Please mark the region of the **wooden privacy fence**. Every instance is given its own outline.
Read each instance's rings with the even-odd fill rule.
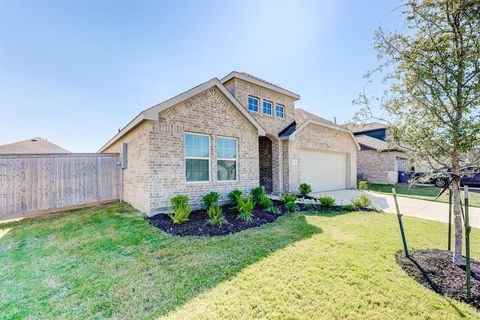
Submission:
[[[118,154],[0,154],[0,219],[27,215],[41,211],[56,211],[53,209],[70,208],[95,203],[111,201],[120,199],[121,189],[121,173]]]

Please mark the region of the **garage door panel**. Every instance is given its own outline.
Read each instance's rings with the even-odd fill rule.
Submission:
[[[347,187],[347,155],[343,153],[325,152],[309,150],[300,150],[300,168],[301,182],[305,182],[311,185],[314,192],[333,190],[344,189]]]

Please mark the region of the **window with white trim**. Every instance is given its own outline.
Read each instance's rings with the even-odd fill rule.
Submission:
[[[264,100],[263,103],[263,113],[268,115],[272,115],[272,102]]]
[[[233,181],[237,180],[237,139],[233,138],[221,137],[217,137],[217,181]]]
[[[185,133],[185,157],[186,179],[187,182],[208,182],[210,179],[209,167],[210,157],[210,137],[207,135],[189,133]]]
[[[249,111],[258,112],[259,110],[259,99],[254,97],[248,97],[248,109]]]
[[[275,116],[278,118],[284,118],[284,106],[279,104],[278,104],[276,106],[275,112]]]

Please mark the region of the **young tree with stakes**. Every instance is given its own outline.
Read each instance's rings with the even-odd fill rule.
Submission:
[[[441,167],[449,167],[452,171],[453,212],[455,229],[453,262],[457,265],[462,265],[462,215],[460,187],[461,170],[462,166],[473,165],[479,167],[480,160],[480,0],[419,0],[406,2],[400,8],[408,29],[403,32],[387,32],[380,28],[375,33],[375,45],[380,63],[379,67],[366,77],[370,77],[377,72],[381,72],[388,88],[381,98],[372,99],[364,92],[353,102],[362,106],[356,116],[357,120],[384,119],[391,124],[392,144],[405,150],[413,166],[428,163],[432,171]],[[380,110],[388,116],[374,116],[375,112],[372,105],[374,101],[378,102]],[[468,164],[461,161],[463,156],[469,156]]]

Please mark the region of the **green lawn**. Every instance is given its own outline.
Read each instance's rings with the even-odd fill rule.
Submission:
[[[209,238],[171,236],[151,226],[127,206],[117,204],[47,217],[0,225],[0,319],[38,318],[43,319],[93,319],[106,318],[129,319],[155,318],[246,319],[259,318],[282,319],[436,319],[475,318],[480,316],[474,309],[465,304],[433,293],[409,278],[395,262],[395,252],[402,248],[395,215],[378,213],[314,214],[307,215],[295,214],[281,217],[276,222],[230,236]],[[405,217],[405,226],[409,244],[413,248],[446,248],[446,224]],[[472,243],[480,243],[480,230],[472,231]],[[480,256],[479,246],[473,246],[475,259]]]
[[[396,193],[400,196],[415,198],[434,201],[441,189],[433,186],[416,186],[409,188],[404,185],[399,185],[377,184],[369,183],[368,186],[369,190],[381,193],[392,194],[392,188],[395,187],[396,189]],[[480,207],[480,190],[470,190],[469,202],[471,206]],[[448,203],[448,194],[444,193],[441,197],[439,197],[436,201]],[[464,196],[464,194],[462,190],[462,200]]]

